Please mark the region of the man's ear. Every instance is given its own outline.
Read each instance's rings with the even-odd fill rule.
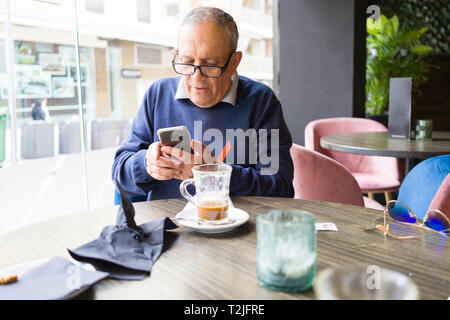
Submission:
[[[234,74],[235,73],[242,58],[242,54],[243,55],[241,51],[236,51],[232,60],[232,67],[233,71],[232,74]]]

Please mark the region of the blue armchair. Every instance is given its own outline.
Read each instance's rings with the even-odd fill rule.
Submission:
[[[115,187],[114,196],[114,205],[119,205],[121,201],[121,196],[119,192],[118,192],[116,188]],[[147,199],[147,197],[145,196],[133,196],[135,197],[130,197],[131,202],[139,202],[146,201]]]
[[[425,160],[416,165],[407,175],[401,184],[397,200],[407,205],[416,215],[419,219],[423,219],[428,209],[431,202],[437,191],[446,177],[450,172],[450,154],[433,157]]]

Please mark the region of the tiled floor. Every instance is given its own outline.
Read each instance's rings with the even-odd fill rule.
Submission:
[[[81,154],[67,154],[54,157],[23,161],[20,165],[0,168],[0,234],[28,225],[56,217],[87,210],[86,197]],[[93,209],[113,205],[114,193],[114,185],[111,178],[111,169],[115,152],[117,147],[92,151],[86,153],[89,209]]]

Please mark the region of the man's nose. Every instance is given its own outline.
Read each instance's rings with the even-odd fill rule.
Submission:
[[[191,78],[193,78],[195,80],[199,79],[203,79],[204,77],[201,72],[200,69],[201,68],[196,67],[198,68],[195,68],[194,72],[191,76]]]

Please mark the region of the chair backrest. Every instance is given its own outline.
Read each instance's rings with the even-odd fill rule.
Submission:
[[[423,219],[433,199],[444,180],[450,172],[450,154],[430,158],[423,161],[418,164],[407,174],[400,187],[397,199],[409,206],[419,219]]]
[[[299,199],[327,201],[353,205],[364,206],[364,202],[362,192],[356,180],[350,172],[346,168],[336,161],[317,152],[305,148],[296,144],[293,144],[290,151],[294,166],[294,178],[293,183],[295,191],[295,198]]]
[[[436,209],[442,211],[450,220],[450,173],[449,173],[444,180],[438,190],[430,204],[428,210]]]
[[[121,120],[107,119],[98,119],[92,121],[91,126],[91,150],[95,150],[117,146],[120,144]]]
[[[23,123],[21,127],[21,157],[24,159],[31,159],[47,157],[54,157],[54,123],[46,122],[42,120],[38,120],[36,121],[31,121]]]
[[[82,148],[81,149],[80,128],[80,121],[64,121],[59,124],[59,153],[62,154],[80,153]]]
[[[305,147],[323,154],[334,159],[343,165],[352,172],[377,172],[375,161],[381,161],[386,175],[398,179],[398,166],[397,159],[393,158],[385,157],[366,156],[329,150],[321,147],[320,142],[321,137],[333,134],[361,132],[384,132],[388,130],[384,125],[374,120],[363,118],[358,118],[341,117],[337,118],[330,118],[314,120],[307,124],[305,128]]]

